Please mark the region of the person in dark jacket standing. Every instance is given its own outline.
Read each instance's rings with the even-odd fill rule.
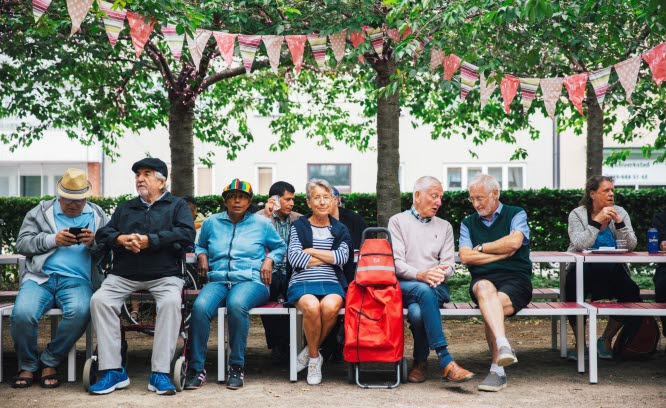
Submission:
[[[152,369],[148,389],[162,395],[174,395],[176,390],[170,379],[171,360],[175,351],[181,319],[182,259],[178,246],[185,248],[192,245],[195,237],[195,231],[191,212],[186,202],[167,191],[166,179],[168,175],[166,163],[156,158],[145,158],[133,164],[132,168],[139,197],[127,201],[118,207],[107,225],[96,232],[96,241],[113,249],[114,258],[112,268],[102,286],[92,297],[90,307],[98,344],[98,366],[101,373],[100,380],[89,388],[90,394],[106,394],[129,385],[129,379],[121,362],[120,328],[119,313],[126,298],[134,291],[148,290],[156,300],[157,312],[151,365]]]

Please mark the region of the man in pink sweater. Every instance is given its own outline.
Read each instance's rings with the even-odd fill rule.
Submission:
[[[439,308],[451,299],[445,280],[454,273],[454,238],[451,223],[435,216],[442,203],[443,188],[439,180],[429,176],[423,176],[416,181],[413,192],[413,206],[408,210],[391,217],[388,227],[391,233],[396,269],[403,295],[403,303],[408,309],[408,319],[414,340],[414,364],[408,375],[409,382],[424,382],[427,377],[427,359],[430,349],[436,350],[443,380],[457,383],[469,380],[475,375],[457,364],[447,349],[448,344],[443,329]]]

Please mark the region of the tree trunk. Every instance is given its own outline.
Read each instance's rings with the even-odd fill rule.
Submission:
[[[171,158],[171,173],[170,175],[171,193],[177,196],[190,195],[194,195],[194,149],[193,132],[194,110],[194,103],[193,101],[184,105],[180,103],[171,106],[169,113],[169,135]]]
[[[399,124],[400,108],[399,90],[392,94],[384,93],[377,99],[377,180],[376,184],[377,202],[377,226],[386,227],[391,216],[400,212],[400,201],[399,168],[400,163],[399,150]],[[376,61],[373,65],[377,73],[376,85],[378,89],[389,85],[391,75],[395,72],[396,60],[392,57],[387,60]]]
[[[603,150],[603,126],[604,114],[597,101],[594,89],[588,85],[587,90],[588,113],[587,114],[587,151],[586,174],[586,179],[592,176],[602,174]]]

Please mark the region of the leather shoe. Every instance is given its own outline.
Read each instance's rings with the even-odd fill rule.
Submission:
[[[427,361],[421,362],[415,362],[412,368],[408,374],[408,382],[413,383],[421,383],[426,381],[427,375]]]
[[[446,382],[450,382],[459,383],[467,381],[474,377],[474,373],[471,372],[461,367],[454,361],[451,361],[442,371],[442,380]]]

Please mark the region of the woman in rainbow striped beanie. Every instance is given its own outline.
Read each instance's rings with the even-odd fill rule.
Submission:
[[[273,264],[283,259],[287,246],[267,218],[247,212],[253,196],[251,184],[235,178],[221,193],[228,210],[211,216],[203,223],[195,251],[197,255],[201,273],[207,273],[209,283],[205,285],[194,303],[190,323],[190,336],[189,363],[185,389],[198,389],[207,381],[204,367],[211,320],[216,317],[218,308],[226,306],[229,329],[230,352],[228,377],[226,383],[228,389],[242,388],[244,380],[244,355],[249,327],[249,309],[263,305],[268,301]]]

